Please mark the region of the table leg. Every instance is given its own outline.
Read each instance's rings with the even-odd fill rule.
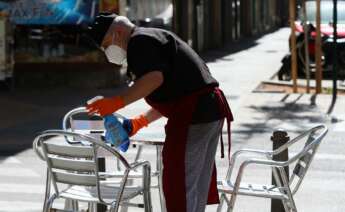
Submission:
[[[165,199],[163,191],[163,168],[162,151],[162,146],[158,146],[157,144],[156,148],[157,152],[157,159],[156,164],[158,173],[158,183],[159,195],[161,207],[161,212],[166,212],[166,208]]]
[[[104,172],[106,171],[106,167],[105,158],[99,157],[101,158],[96,159],[98,160],[98,164],[99,170],[100,172]],[[96,212],[106,212],[107,208],[105,205],[101,204],[97,204],[97,205],[96,209],[97,208]]]
[[[128,210],[128,206],[124,205],[123,207],[122,205],[119,211],[122,212],[127,212]],[[133,181],[133,179],[127,179],[127,185],[130,186],[134,184]],[[128,200],[122,202],[127,203],[130,201]]]
[[[72,200],[68,199],[65,199],[64,204],[64,210],[69,211],[67,210],[72,210],[73,208],[72,204]]]

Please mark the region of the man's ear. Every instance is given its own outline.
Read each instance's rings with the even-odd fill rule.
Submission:
[[[108,43],[110,39],[110,42],[112,40],[111,35],[112,37],[112,33],[108,31],[105,35],[101,44],[102,47],[107,41]]]
[[[113,32],[115,37],[114,40],[115,43],[119,45],[122,41],[123,39],[123,35],[124,35],[121,29],[117,28],[115,28]]]
[[[120,27],[119,27],[114,30],[115,38],[120,38],[120,37],[123,33],[123,29],[122,31]]]

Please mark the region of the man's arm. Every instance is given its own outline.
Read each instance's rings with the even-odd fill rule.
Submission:
[[[142,115],[147,119],[148,123],[151,123],[157,120],[162,117],[161,113],[160,113],[156,110],[154,108],[150,108],[148,111],[143,114]]]
[[[163,82],[163,77],[162,73],[158,71],[153,71],[155,72],[150,72],[146,74],[138,80],[129,88],[123,93],[122,98],[124,102],[124,105],[128,105],[135,101],[147,96],[160,86]],[[123,124],[124,128],[126,129],[130,136],[132,136],[138,132],[142,128],[147,126],[154,121],[162,117],[161,113],[154,109],[155,108],[150,108],[149,110],[142,114],[132,119],[125,120]]]
[[[163,81],[163,74],[159,71],[152,71],[142,76],[140,79],[135,81],[133,85],[125,91],[120,96],[116,96],[109,98],[103,98],[93,102],[87,105],[87,109],[91,115],[92,114],[97,113],[103,116],[113,113],[129,104],[147,96],[151,93],[156,89],[162,85]]]
[[[156,89],[162,85],[163,81],[163,76],[162,72],[158,71],[152,71],[144,75],[139,79],[135,81],[133,85],[126,90],[121,96],[122,96],[124,103],[124,105],[128,105],[138,100],[147,96],[151,93]]]
[[[141,128],[146,127],[151,123],[154,121],[158,119],[163,116],[158,112],[158,111],[152,108],[150,109],[144,113],[132,119],[125,119],[123,123],[123,126],[130,136],[132,136],[138,132]]]

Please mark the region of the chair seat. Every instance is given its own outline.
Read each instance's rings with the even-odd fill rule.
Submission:
[[[61,192],[59,196],[63,198],[71,199],[88,202],[99,202],[99,200],[97,196],[97,191],[96,187],[92,186],[93,187],[79,186],[72,186],[68,188]],[[116,184],[111,184],[105,183],[107,184],[102,184],[100,187],[102,197],[105,202],[109,203],[115,199],[120,189],[119,188]],[[122,200],[125,200],[130,199],[142,193],[143,190],[142,187],[136,186],[127,186],[124,190],[123,196]]]
[[[237,194],[250,196],[263,197],[277,199],[288,199],[287,195],[283,194],[279,189],[279,188],[273,185],[263,185],[255,184],[241,183]],[[224,193],[232,194],[233,192],[234,187],[231,185],[225,180],[221,181],[217,181],[219,192]]]
[[[125,172],[123,171],[117,171],[115,172],[101,172],[99,173],[101,177],[120,178],[122,178],[124,176]],[[132,178],[136,179],[138,178],[142,179],[143,175],[142,171],[132,171],[130,172],[129,173],[128,178]],[[157,177],[159,174],[159,172],[152,172],[151,175],[153,177]]]
[[[122,178],[124,176],[125,172],[123,171],[117,171],[115,172],[101,172],[99,173],[100,177],[113,178]],[[132,171],[130,172],[129,173],[128,178],[142,178],[143,176],[142,172],[140,171]]]

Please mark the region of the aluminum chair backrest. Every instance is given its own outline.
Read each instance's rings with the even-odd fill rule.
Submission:
[[[101,196],[100,187],[100,181],[105,179],[104,177],[100,177],[97,159],[98,158],[97,154],[100,148],[111,153],[113,155],[121,162],[124,167],[126,167],[125,174],[121,182],[121,187],[118,198],[122,197],[123,190],[127,179],[130,166],[123,156],[115,150],[101,141],[89,136],[61,130],[50,130],[43,132],[36,137],[34,143],[34,147],[37,148],[41,145],[44,159],[47,163],[49,173],[51,177],[54,188],[57,195],[61,192],[61,186],[58,184],[86,186],[93,186],[97,188],[98,199],[102,202],[106,203]],[[83,140],[83,144],[76,144],[72,145],[66,141],[63,137],[67,137],[79,140]],[[90,145],[86,145],[87,142]]]
[[[89,116],[86,107],[80,107],[70,110],[64,117],[62,123],[62,129],[65,130],[70,130],[71,132],[75,132],[86,133],[92,135],[96,136],[95,137],[99,136],[104,135],[105,130],[103,117],[100,116],[96,114]],[[120,114],[116,113],[112,114],[118,118],[118,119],[123,120],[126,118]],[[67,137],[65,137],[66,141],[70,143],[79,143],[82,141],[72,140],[74,141],[71,140]],[[117,166],[117,170],[122,172],[122,168],[120,162],[118,160]]]
[[[324,138],[328,131],[327,127],[324,125],[319,125],[299,135],[275,151],[273,151],[273,155],[278,154],[283,151],[287,148],[298,142],[305,141],[303,148],[299,152],[289,159],[286,163],[287,166],[295,164],[292,174],[290,175],[289,182],[292,194],[295,194],[299,188],[308,170],[318,148],[323,138]]]
[[[82,132],[90,134],[98,135],[102,135],[105,131],[103,117],[102,117],[98,115],[89,116],[87,111],[85,107],[80,107],[70,110],[63,118],[62,125],[62,129],[65,130],[69,130],[73,132]],[[124,119],[125,117],[119,114],[115,113],[114,115],[120,119]],[[67,141],[71,143],[78,143],[78,141],[72,141],[67,138],[66,139]]]

